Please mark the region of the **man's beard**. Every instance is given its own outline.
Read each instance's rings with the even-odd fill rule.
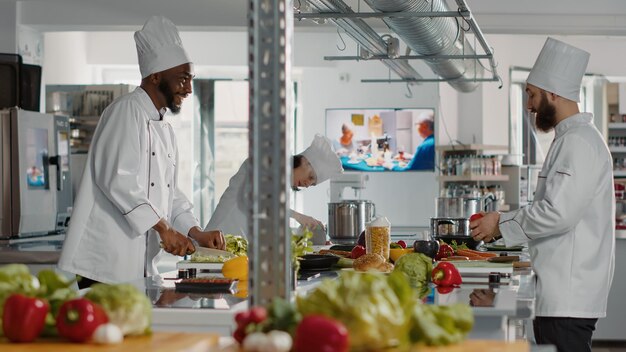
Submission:
[[[556,110],[554,106],[548,103],[546,92],[542,92],[542,96],[541,101],[539,106],[536,110],[535,120],[535,124],[538,129],[543,132],[548,132],[552,130],[557,124],[556,117]]]
[[[166,101],[167,107],[174,114],[176,114],[180,112],[181,107],[179,106],[174,105],[174,94],[172,90],[165,80],[161,80],[161,81],[158,87],[160,91],[164,96]]]

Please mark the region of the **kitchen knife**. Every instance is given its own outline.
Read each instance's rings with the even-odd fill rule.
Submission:
[[[188,237],[194,246],[196,250],[193,254],[204,256],[221,256],[227,258],[232,258],[236,256],[232,253],[227,251],[211,248],[203,247],[200,246],[196,240],[190,237]]]

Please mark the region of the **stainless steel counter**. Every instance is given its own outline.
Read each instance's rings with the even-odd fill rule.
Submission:
[[[12,241],[5,240],[0,245],[0,264],[18,263],[27,264],[51,264],[56,265],[59,259],[63,243],[63,239],[64,235],[54,235],[28,239]]]

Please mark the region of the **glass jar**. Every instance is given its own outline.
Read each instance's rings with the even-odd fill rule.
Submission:
[[[377,216],[370,222],[366,224],[365,236],[366,246],[366,253],[374,253],[379,254],[388,261],[389,259],[389,252],[391,240],[390,229],[391,231],[391,225],[388,219],[383,216]]]

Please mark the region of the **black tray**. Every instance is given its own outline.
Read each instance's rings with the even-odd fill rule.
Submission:
[[[301,257],[300,262],[300,270],[326,270],[330,269],[332,265],[336,264],[341,257],[330,255],[307,254]]]
[[[200,293],[235,293],[238,280],[234,280],[218,278],[219,279],[211,278],[195,278],[191,279],[185,279],[175,283],[176,289],[177,292]]]

